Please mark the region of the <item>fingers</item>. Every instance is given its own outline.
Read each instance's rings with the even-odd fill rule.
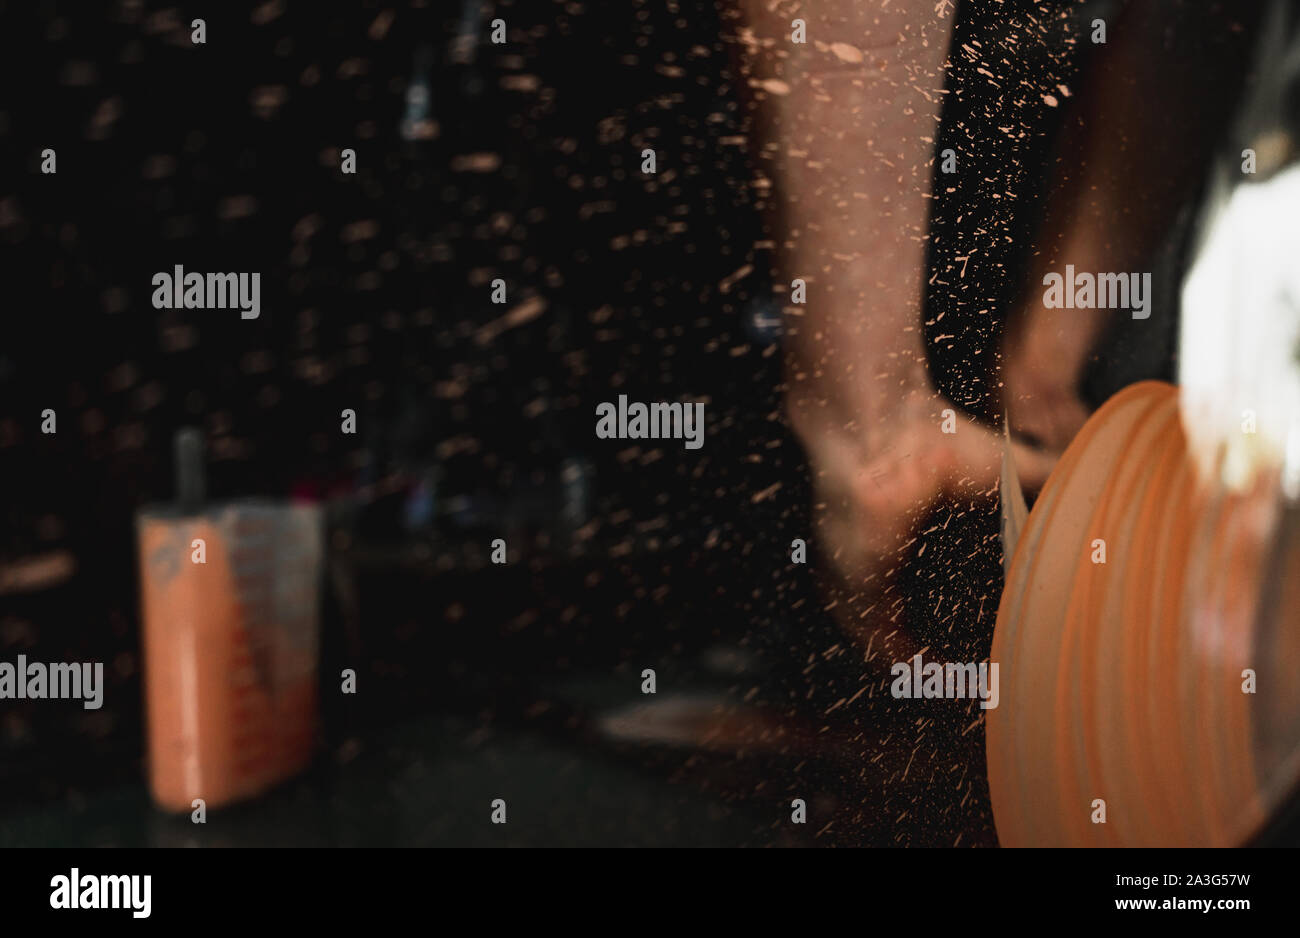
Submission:
[[[1013,432],[1039,442],[1049,449],[1064,449],[1091,415],[1083,402],[1072,391],[1044,387],[1035,393],[1018,395],[1008,406],[1009,420]]]
[[[892,564],[898,549],[911,537],[918,522],[942,496],[994,497],[1000,480],[1004,435],[979,423],[958,424],[954,433],[945,433],[932,421],[911,421],[890,434],[882,434],[870,450],[863,440],[839,434],[811,442],[810,455],[815,470],[819,514],[833,561],[846,578],[859,583]],[[1042,488],[1061,453],[1013,441],[1012,453],[1021,484],[1030,492]]]
[[[1022,443],[1013,441],[1011,447],[1017,474],[1023,488],[1030,491],[1036,491],[1042,488],[1060,458],[1061,450],[1048,450]]]
[[[949,436],[955,455],[948,466],[946,490],[955,492],[992,494],[997,488],[1001,472],[1001,464],[1005,441],[1003,434],[991,428],[977,424],[960,425],[955,433]],[[1060,457],[1061,449],[1034,446],[1023,442],[1013,441],[1011,447],[1017,473],[1023,486],[1031,491],[1042,487]]]

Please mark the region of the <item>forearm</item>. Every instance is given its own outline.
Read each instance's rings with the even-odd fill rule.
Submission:
[[[769,8],[766,0],[742,0],[751,33],[746,42],[750,84],[758,98],[761,166],[773,181],[773,212],[780,282],[806,281],[807,305],[791,306],[788,358],[790,416],[797,427],[808,423],[808,407],[830,407],[822,417],[840,423],[881,417],[913,393],[928,390],[920,320],[934,150],[952,21],[951,6],[933,1],[895,3],[883,12],[878,4],[839,0]],[[807,43],[791,42],[793,19],[806,21]]]
[[[1235,101],[1260,11],[1254,0],[1223,7],[1204,0],[1190,0],[1180,20],[1158,4],[1127,2],[1111,23],[1107,43],[1091,50],[1095,60],[1085,82],[1060,103],[1071,110],[1056,147],[1059,154],[1035,257],[1028,272],[1024,309],[1029,319],[1013,330],[1013,344],[1024,345],[1027,360],[1043,363],[1048,374],[1073,392],[1089,354],[1111,314],[1099,309],[1072,310],[1069,315],[1043,308],[1043,276],[1049,272],[1064,273],[1067,264],[1082,272],[1128,272],[1149,269],[1155,248],[1202,178],[1213,147],[1218,143]]]

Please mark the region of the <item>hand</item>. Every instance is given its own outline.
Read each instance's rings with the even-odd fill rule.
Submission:
[[[1087,420],[1090,412],[1078,394],[1078,385],[1087,359],[1105,322],[1106,311],[1088,310],[1061,311],[1036,308],[1029,311],[1021,332],[1007,342],[1003,371],[1003,400],[1013,437],[1021,437],[1050,449],[1063,450]]]
[[[909,395],[897,408],[864,424],[837,424],[826,408],[800,407],[791,411],[791,420],[806,446],[814,476],[814,515],[817,536],[832,569],[833,592],[839,600],[834,610],[841,624],[860,645],[880,648],[890,620],[882,600],[924,516],[945,496],[997,495],[1003,447],[1003,434],[963,415],[950,401],[931,391]],[[1013,442],[1012,449],[1021,483],[1030,491],[1040,488],[1060,454]],[[901,632],[893,638],[895,660],[902,660],[915,650]],[[955,412],[954,433],[943,433],[944,413],[948,408]]]

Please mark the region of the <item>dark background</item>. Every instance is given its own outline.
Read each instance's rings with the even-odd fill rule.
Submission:
[[[76,561],[71,577],[0,597],[0,658],[105,661],[105,708],[5,700],[0,711],[0,843],[992,843],[979,711],[859,698],[865,674],[821,607],[811,570],[788,563],[791,538],[809,538],[807,468],[781,417],[780,304],[771,291],[763,207],[751,188],[750,120],[721,14],[711,2],[354,3],[80,4],[1,2],[5,98],[0,106],[0,254],[7,300],[0,327],[0,567],[61,550]],[[328,500],[331,532],[322,664],[323,754],[312,773],[259,803],[217,815],[201,830],[151,812],[144,789],[134,511],[172,496],[171,437],[184,424],[204,428],[213,496],[308,495]],[[927,329],[939,387],[980,417],[995,408],[990,370],[1033,226],[1061,113],[1040,106],[1041,94],[1084,68],[1074,5],[1015,2],[961,8],[957,44],[978,38],[984,56],[956,56],[939,145],[958,149],[960,174],[937,194]],[[987,655],[1001,582],[995,505],[936,505],[943,532],[905,582],[908,623],[946,655],[975,661]],[[703,694],[764,711],[790,730],[749,751],[701,752],[616,742],[599,730],[600,715],[639,702],[642,668],[656,667],[660,695]],[[705,447],[596,440],[594,405],[623,393],[635,400],[705,400]],[[188,270],[261,272],[262,317],[244,322],[235,311],[152,309],[150,277],[178,263]],[[546,304],[536,319],[501,329],[503,312],[532,297]],[[486,824],[488,800],[510,794],[509,833]],[[992,61],[1014,94],[993,94],[977,69]],[[332,676],[356,667],[360,693],[343,698]],[[788,824],[791,797],[809,799],[807,828]],[[492,538],[508,539],[510,565],[488,564]],[[357,175],[339,173],[339,149],[356,149]],[[39,173],[42,148],[57,149],[58,175]],[[489,20],[507,21],[507,45],[489,44]],[[341,409],[357,410],[358,435],[339,433]],[[191,45],[189,21],[206,18],[207,45]],[[657,150],[658,175],[640,174],[642,148]],[[509,306],[489,302],[494,277],[507,281]],[[40,434],[42,409],[57,410],[58,434]],[[954,275],[975,245],[981,251],[959,288]],[[431,120],[425,140],[402,131],[406,121]]]

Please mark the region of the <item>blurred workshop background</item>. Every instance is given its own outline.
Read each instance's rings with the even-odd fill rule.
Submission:
[[[118,0],[100,5],[3,0],[0,33],[0,254],[6,298],[0,342],[0,660],[104,661],[107,687],[100,711],[73,702],[0,701],[0,845],[120,844],[531,845],[993,844],[979,711],[864,696],[861,664],[828,617],[811,568],[790,563],[791,539],[809,536],[808,471],[781,415],[782,294],[774,289],[743,79],[738,76],[726,10],[707,0],[520,2],[166,4]],[[308,771],[257,800],[213,812],[202,827],[152,808],[147,786],[136,512],[174,499],[173,435],[187,425],[202,429],[212,499],[264,496],[318,502],[325,516],[318,756]],[[949,395],[980,417],[995,409],[988,369],[1020,270],[1064,108],[1025,115],[1023,99],[993,93],[977,70],[989,58],[1031,98],[1086,69],[1077,4],[1015,2],[961,5],[957,43],[977,41],[983,55],[955,60],[942,137],[967,154],[956,181],[936,196],[934,266],[955,273],[978,244],[987,272],[978,297],[934,288],[928,325],[932,369]],[[910,568],[907,619],[933,646],[963,661],[986,657],[1001,583],[996,506],[937,505],[937,545]],[[594,436],[594,405],[618,398],[706,401],[706,445],[694,452],[673,441],[603,441]],[[260,271],[262,315],[151,307],[151,276],[179,264],[192,271]],[[1168,376],[1167,348],[1131,370]],[[507,826],[488,824],[491,799],[509,801]],[[791,799],[807,799],[809,824],[789,824]],[[490,563],[492,539],[507,541],[509,564]],[[358,693],[339,693],[341,669],[356,670]],[[43,148],[57,150],[57,175],[40,174]],[[356,175],[339,173],[341,149],[356,150]],[[191,43],[190,19],[206,18],[207,43]],[[644,147],[657,151],[657,174],[639,172]],[[507,43],[487,41],[495,17],[505,19]],[[356,411],[356,435],[340,432],[340,411]],[[495,278],[505,280],[508,304],[490,302]],[[57,433],[40,432],[44,409],[57,412]],[[645,668],[656,670],[657,694],[641,693]]]

